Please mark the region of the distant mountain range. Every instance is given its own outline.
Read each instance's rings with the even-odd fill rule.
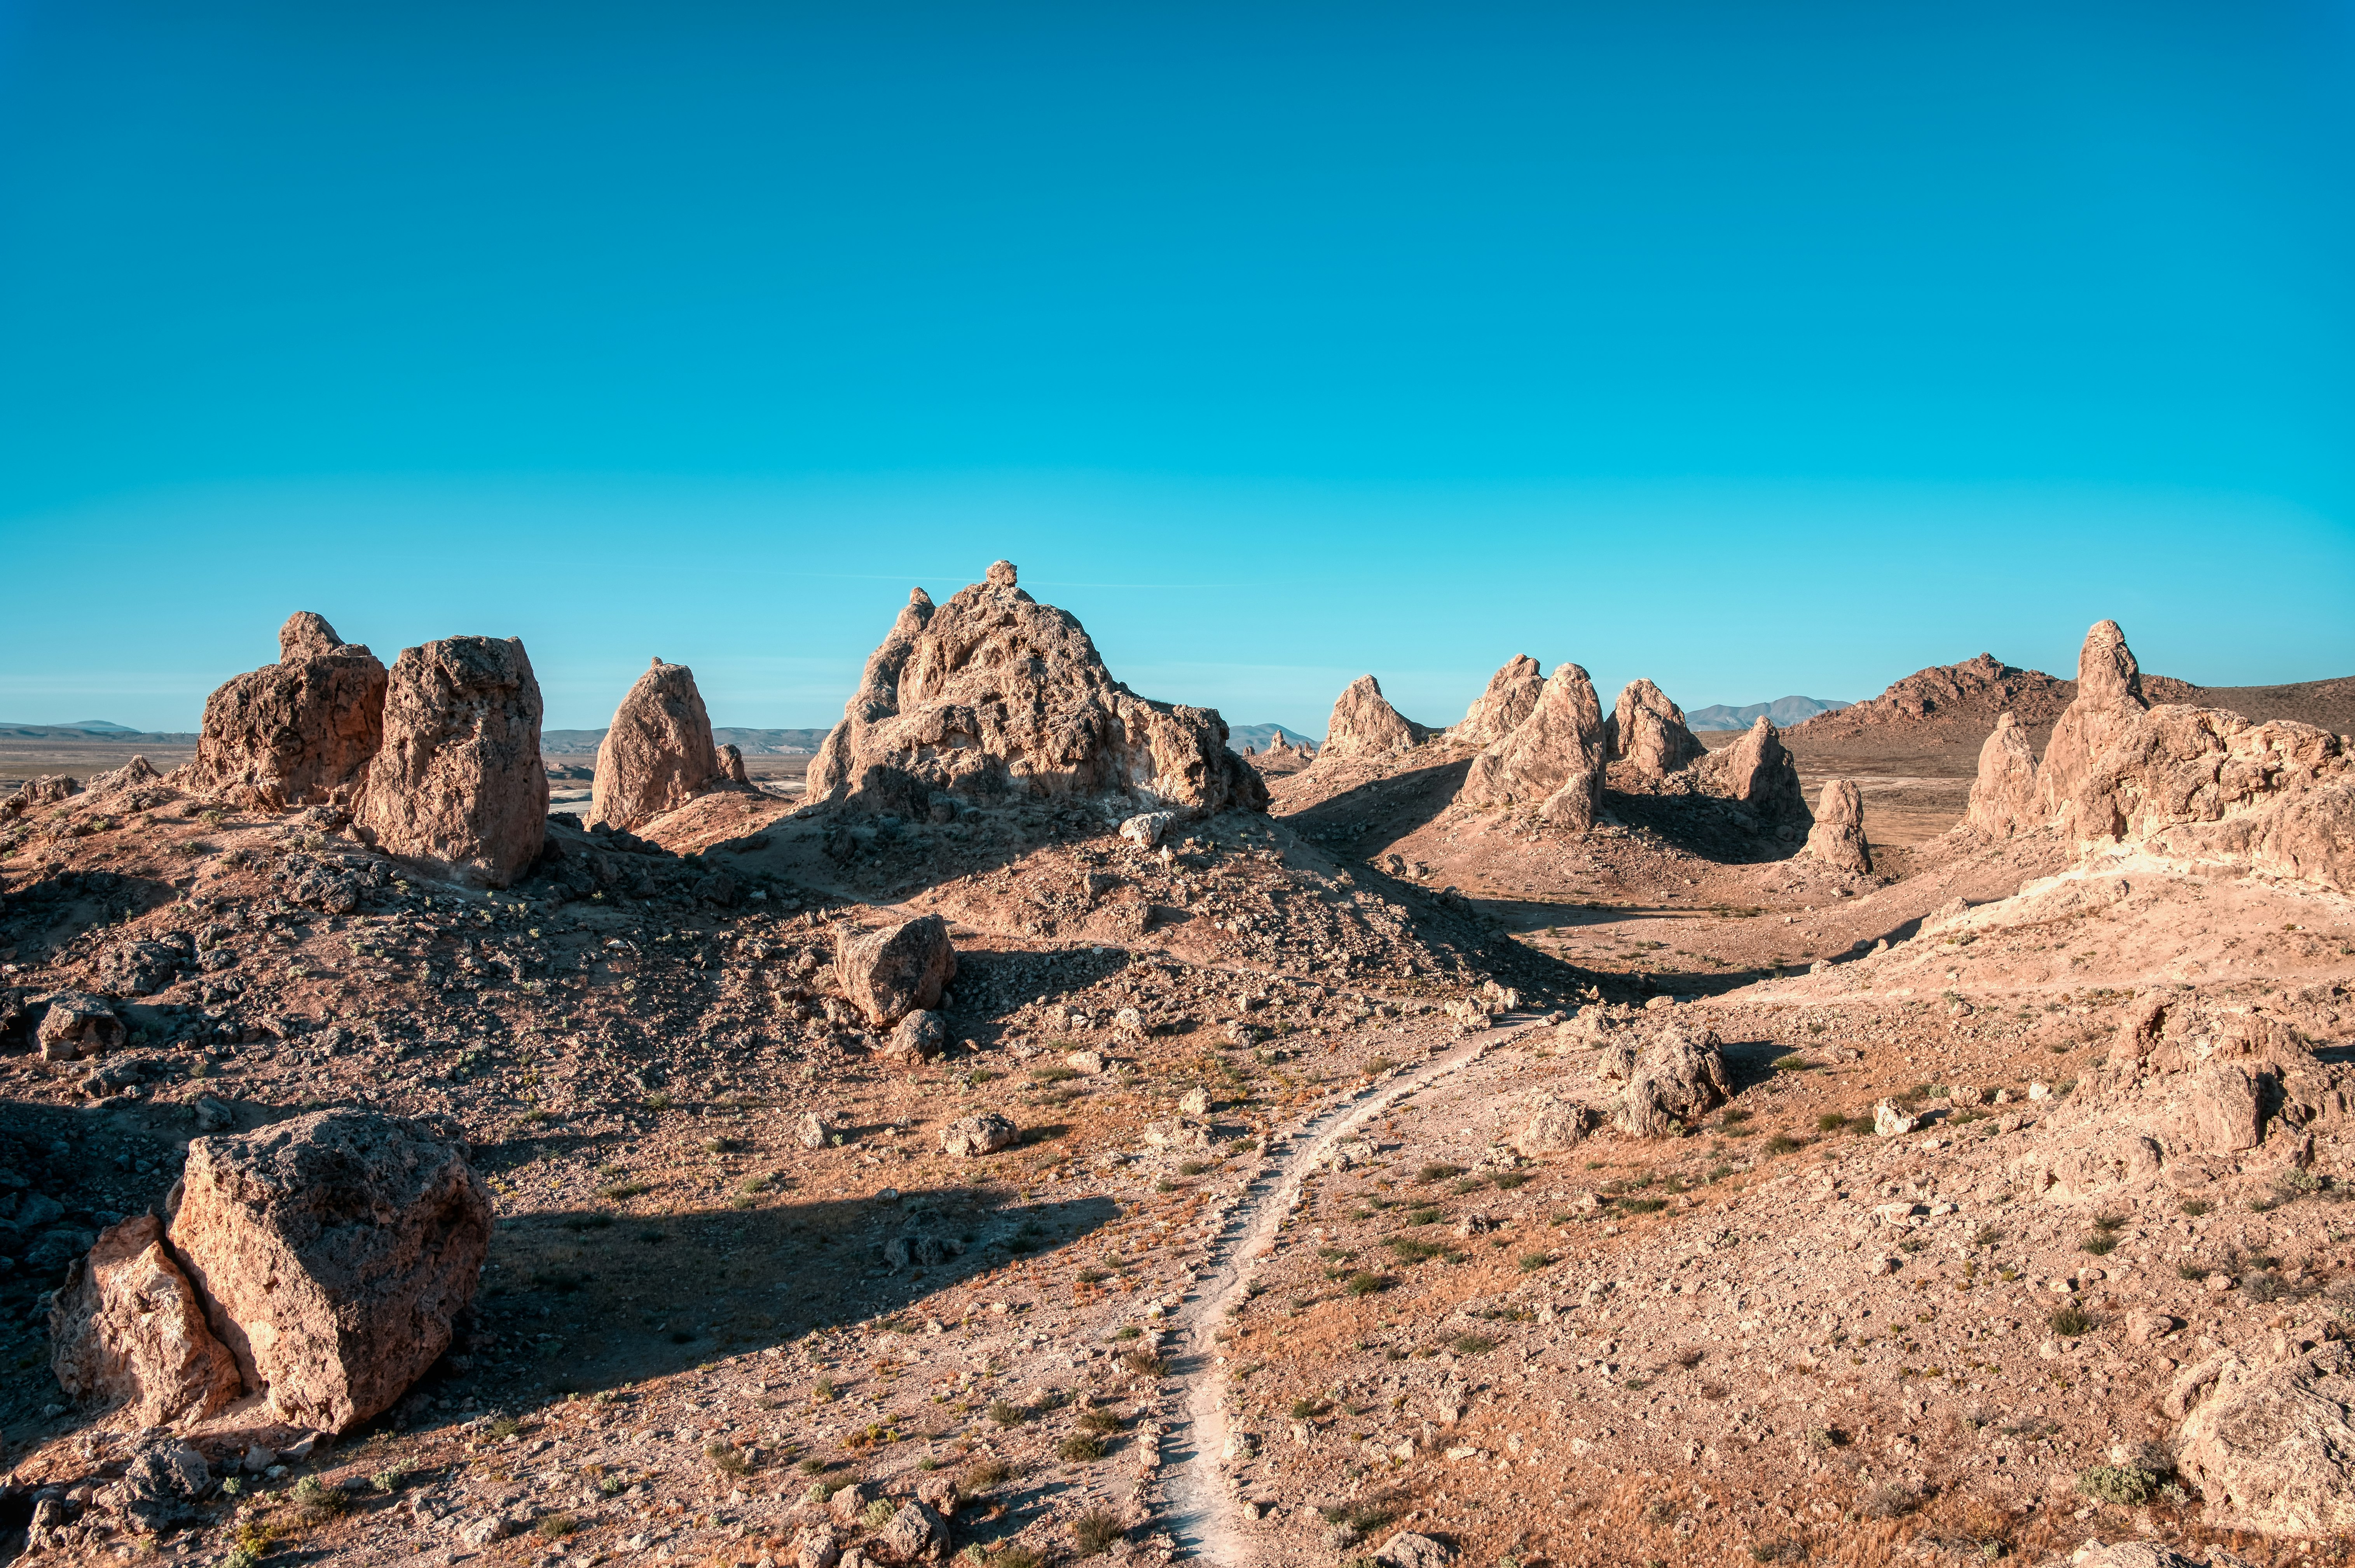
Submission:
[[[1247,746],[1263,751],[1278,734],[1284,735],[1289,744],[1315,747],[1319,743],[1314,738],[1279,724],[1259,724],[1255,725],[1230,725],[1230,748],[1239,752]]]
[[[108,720],[93,720],[60,724],[45,724],[0,722],[0,739],[23,740],[140,741],[189,744],[200,738],[195,733],[139,731]]]
[[[829,731],[823,729],[754,729],[714,727],[715,744],[735,744],[744,755],[815,755]],[[602,730],[543,730],[542,752],[549,755],[594,755],[606,731]]]
[[[1759,717],[1765,717],[1779,729],[1787,729],[1821,713],[1840,711],[1855,705],[1838,699],[1821,699],[1794,695],[1766,702],[1738,707],[1715,705],[1687,713],[1688,727],[1693,730],[1726,731],[1750,728]]]

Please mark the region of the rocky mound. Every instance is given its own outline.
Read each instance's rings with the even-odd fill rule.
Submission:
[[[936,608],[919,589],[868,665],[861,685],[809,770],[809,798],[903,816],[922,815],[938,794],[975,800],[1124,794],[1143,803],[1205,812],[1264,808],[1267,792],[1256,773],[1227,747],[1228,729],[1216,710],[1145,700],[1114,679],[1077,619],[1019,591],[1013,565],[1000,560],[983,581],[967,587]]]
[[[1582,831],[1593,826],[1599,809],[1606,759],[1604,723],[1590,677],[1582,667],[1565,662],[1545,681],[1540,700],[1525,720],[1476,757],[1456,798],[1460,804],[1475,806],[1535,805],[1545,821]]]
[[[1682,710],[1648,679],[1638,678],[1623,688],[1606,728],[1610,759],[1634,779],[1657,781],[1690,764],[1706,755],[1706,748],[1692,735]]]
[[[368,765],[380,744],[388,674],[366,645],[344,644],[322,615],[299,611],[280,630],[281,661],[227,681],[208,698],[196,757],[177,782],[193,790],[218,795],[243,808],[277,812],[324,803],[350,806],[364,784]]]
[[[1383,696],[1377,678],[1369,673],[1350,684],[1337,700],[1329,719],[1327,736],[1317,753],[1318,760],[1380,757],[1412,748],[1435,731],[1400,714]]]
[[[1870,700],[1806,720],[1789,732],[1794,742],[1815,746],[1870,740],[1923,743],[1956,743],[1977,741],[1992,730],[1998,715],[2009,711],[2020,726],[2040,731],[2055,723],[2078,693],[2078,684],[2035,670],[2009,666],[1989,653],[1958,664],[1923,669],[1898,681]],[[2171,677],[2140,677],[2149,700],[2178,702],[2197,700],[2200,689]]]
[[[628,830],[684,804],[720,781],[723,759],[715,747],[707,710],[688,666],[665,664],[657,657],[623,699],[600,745],[593,777],[591,824],[602,822]],[[741,752],[734,764],[741,775]]]
[[[1522,654],[1510,660],[1493,676],[1483,695],[1473,702],[1463,720],[1447,731],[1449,738],[1475,746],[1487,746],[1508,734],[1537,708],[1546,680],[1537,660]]]
[[[549,788],[538,745],[543,700],[521,641],[464,635],[402,650],[389,674],[384,710],[384,741],[372,762],[357,820],[363,834],[385,851],[493,887],[506,887],[531,866],[545,844]]]

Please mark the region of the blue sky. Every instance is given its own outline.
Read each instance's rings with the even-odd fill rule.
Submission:
[[[930,6],[0,4],[0,718],[192,728],[206,689],[272,656],[277,621],[309,607],[381,652],[459,631],[522,635],[561,726],[598,724],[650,654],[694,664],[719,723],[825,724],[912,581],[940,597],[1007,555],[1039,596],[1073,610],[1138,690],[1319,733],[1333,693],[1367,668],[1418,719],[1450,720],[1510,654],[1583,662],[1605,688],[1646,674],[1688,705],[1870,693],[1910,669],[1980,652],[2066,672],[2090,620],[2118,617],[2147,667],[2221,685],[2355,673],[2355,9],[2343,5]]]

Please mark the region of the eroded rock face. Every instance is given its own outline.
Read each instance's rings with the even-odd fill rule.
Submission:
[[[2222,1352],[2187,1371],[2169,1395],[2171,1413],[2185,1413],[2177,1445],[2177,1468],[2208,1501],[2218,1521],[2270,1533],[2341,1537],[2355,1530],[2355,1346],[2345,1340],[2286,1343],[2279,1360],[2257,1349]]]
[[[1622,689],[1608,726],[1611,760],[1624,763],[1636,779],[1659,781],[1706,756],[1706,748],[1691,734],[1682,710],[1648,679],[1638,678]]]
[[[1535,709],[1543,690],[1546,679],[1538,662],[1527,655],[1518,655],[1495,673],[1482,696],[1475,699],[1463,720],[1449,731],[1450,739],[1484,748],[1507,735]]]
[[[945,985],[955,976],[957,961],[945,922],[938,915],[926,915],[890,928],[847,937],[838,946],[835,969],[845,996],[875,1026],[890,1025],[913,1011],[937,1008]]]
[[[1014,567],[1001,560],[984,582],[970,585],[936,608],[918,591],[868,665],[861,685],[809,771],[809,798],[907,815],[921,813],[937,790],[983,797],[1129,793],[1146,803],[1203,812],[1264,808],[1267,790],[1254,771],[1227,747],[1226,724],[1214,710],[1147,701],[1114,679],[1077,620],[1018,590]]]
[[[1712,1030],[1694,1030],[1672,1022],[1651,1031],[1638,1042],[1611,1048],[1600,1075],[1604,1079],[1621,1078],[1625,1083],[1610,1100],[1609,1119],[1621,1131],[1638,1136],[1667,1136],[1695,1123],[1730,1098],[1731,1089],[1724,1065],[1721,1042]]]
[[[1819,795],[1814,820],[1803,852],[1838,870],[1855,875],[1870,874],[1872,867],[1863,826],[1861,793],[1852,780],[1828,779]]]
[[[1318,759],[1380,756],[1412,748],[1432,733],[1428,728],[1403,718],[1385,699],[1376,677],[1369,673],[1350,684],[1337,699],[1329,719],[1327,734],[1317,754]]]
[[[380,848],[491,887],[506,887],[530,867],[545,842],[549,787],[540,752],[542,696],[520,640],[463,635],[402,650],[390,673],[384,705],[384,736],[370,770],[357,823]]]
[[[953,1157],[975,1157],[1012,1145],[1018,1138],[1018,1129],[1009,1118],[995,1112],[958,1118],[943,1130],[943,1150]]]
[[[2081,650],[2076,695],[2056,722],[2039,769],[2039,809],[2044,819],[2073,832],[2075,802],[2096,762],[2147,704],[2142,692],[2137,664],[2116,623],[2104,620],[2091,628]]]
[[[474,1298],[493,1224],[489,1193],[459,1148],[416,1122],[346,1109],[314,1113],[246,1135],[203,1137],[191,1142],[169,1237],[207,1309],[209,1328],[231,1354],[249,1390],[267,1392],[272,1408],[288,1422],[338,1433],[378,1413],[400,1397],[450,1345],[453,1320]]]
[[[1966,821],[1973,829],[1990,838],[2004,838],[2041,825],[2044,816],[2039,804],[2038,764],[2027,734],[2009,711],[1998,715],[1994,731],[1981,747],[1976,778],[1970,792]]]
[[[344,644],[322,616],[305,611],[292,616],[280,632],[281,661],[233,678],[208,697],[196,758],[181,776],[189,788],[221,797],[247,810],[280,812],[314,805],[351,805],[365,786],[370,763],[380,743],[389,672],[367,646]]]
[[[687,803],[719,779],[719,761],[706,709],[688,666],[666,664],[656,658],[624,697],[600,744],[593,776],[590,823],[602,822],[629,830]]]
[[[751,783],[740,748],[731,742],[717,747],[715,756],[715,766],[719,775],[733,784],[749,787]]]
[[[1711,794],[1745,805],[1766,821],[1796,825],[1810,819],[1795,764],[1773,723],[1762,715],[1737,743],[1709,755],[1699,766],[1704,787]]]
[[[80,1403],[122,1404],[125,1419],[142,1427],[176,1425],[207,1418],[239,1396],[242,1385],[235,1360],[209,1329],[202,1302],[163,1243],[162,1222],[144,1214],[103,1231],[87,1256],[73,1262],[50,1309],[52,1367],[64,1392]]]
[[[1475,757],[1457,798],[1463,804],[1485,806],[1535,805],[1545,820],[1582,831],[1593,826],[1599,809],[1605,763],[1604,721],[1591,680],[1583,667],[1566,662],[1551,673],[1536,708],[1512,732]]]
[[[52,998],[37,1029],[37,1041],[43,1060],[52,1061],[70,1061],[120,1049],[127,1039],[125,1026],[106,1001],[80,993],[61,993]]]

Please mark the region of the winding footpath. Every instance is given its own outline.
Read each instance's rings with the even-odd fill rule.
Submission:
[[[1374,1084],[1326,1109],[1284,1139],[1289,1147],[1272,1157],[1233,1211],[1221,1234],[1211,1268],[1197,1283],[1197,1294],[1172,1334],[1183,1347],[1175,1358],[1177,1377],[1185,1384],[1184,1414],[1169,1435],[1168,1500],[1160,1520],[1183,1554],[1224,1568],[1249,1568],[1265,1554],[1240,1528],[1238,1498],[1220,1467],[1229,1435],[1224,1357],[1219,1351],[1217,1333],[1246,1298],[1260,1260],[1269,1254],[1284,1221],[1300,1204],[1305,1180],[1336,1144],[1408,1097],[1431,1087],[1479,1059],[1487,1051],[1521,1036],[1535,1019],[1507,1019],[1412,1069]]]

